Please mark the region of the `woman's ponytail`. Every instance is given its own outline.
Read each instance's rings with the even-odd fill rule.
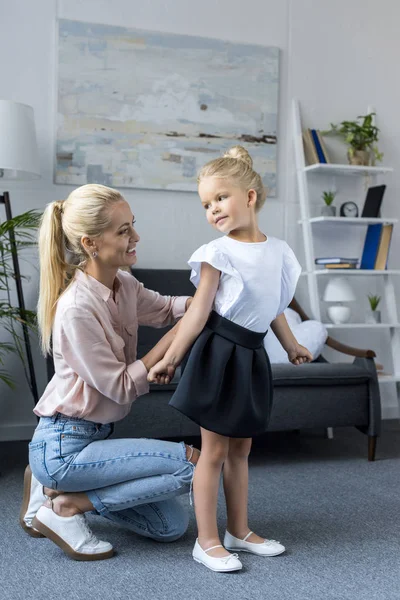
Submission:
[[[48,204],[43,214],[39,231],[40,284],[37,316],[41,337],[41,347],[44,354],[50,353],[50,344],[52,328],[58,298],[67,285],[67,275],[69,267],[65,260],[65,238],[62,225],[63,200]]]

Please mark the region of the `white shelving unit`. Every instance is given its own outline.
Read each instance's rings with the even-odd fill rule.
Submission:
[[[379,383],[384,384],[390,383],[397,385],[398,398],[400,390],[400,325],[397,309],[393,278],[400,275],[400,270],[329,269],[319,268],[315,265],[314,240],[315,227],[343,227],[356,226],[365,227],[371,224],[396,224],[398,219],[388,218],[359,218],[311,216],[310,203],[310,191],[309,178],[321,175],[336,179],[346,177],[363,177],[374,178],[378,175],[386,175],[394,170],[387,167],[357,166],[338,164],[317,164],[306,167],[303,145],[300,109],[298,101],[294,99],[292,112],[296,172],[300,205],[300,218],[298,222],[302,229],[302,235],[304,247],[305,269],[302,274],[307,280],[312,317],[322,322],[318,282],[329,276],[344,275],[348,277],[367,277],[382,278],[376,281],[382,286],[382,295],[385,302],[388,322],[379,324],[359,323],[348,323],[340,325],[326,324],[328,329],[347,330],[352,329],[356,330],[369,329],[377,332],[387,330],[390,336],[390,344],[393,374],[379,377]]]

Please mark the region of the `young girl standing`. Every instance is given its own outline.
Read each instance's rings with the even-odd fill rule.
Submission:
[[[272,378],[269,360],[263,346],[263,340],[270,326],[286,351],[291,362],[296,365],[313,359],[309,351],[298,343],[288,327],[283,311],[292,300],[301,268],[291,249],[284,241],[264,235],[257,225],[257,214],[265,202],[266,194],[261,178],[252,168],[252,159],[244,148],[237,145],[220,158],[207,163],[200,172],[198,179],[200,197],[209,223],[224,236],[200,247],[188,261],[192,269],[191,280],[197,288],[192,304],[181,322],[180,329],[163,359],[149,371],[149,381],[168,382],[192,345],[185,359],[181,379],[170,404],[201,426],[202,452],[197,465],[193,484],[198,534],[192,558],[214,571],[234,571],[243,568],[237,554],[230,554],[228,550],[246,551],[263,556],[275,556],[286,550],[279,542],[262,538],[249,530],[247,513],[248,493],[248,457],[253,437],[267,430],[272,401]],[[222,469],[224,490],[227,507],[227,528],[222,546],[218,533],[216,515],[219,480]]]

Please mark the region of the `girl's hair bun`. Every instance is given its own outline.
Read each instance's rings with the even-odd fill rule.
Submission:
[[[243,146],[238,145],[229,149],[224,155],[224,157],[240,160],[245,162],[251,169],[253,165],[253,161],[247,150]]]

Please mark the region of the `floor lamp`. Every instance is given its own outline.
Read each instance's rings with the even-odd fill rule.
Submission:
[[[39,157],[36,137],[33,108],[29,106],[6,100],[0,100],[0,187],[3,187],[3,181],[10,180],[28,180],[40,178]],[[11,229],[9,234],[18,302],[21,317],[24,322],[25,312],[25,305],[18,258],[16,250],[14,233]],[[25,348],[29,372],[30,385],[35,405],[39,399],[35,374],[28,328],[23,321],[22,325]],[[0,205],[4,204],[6,220],[11,220],[12,214],[9,192],[4,192],[0,197]]]

